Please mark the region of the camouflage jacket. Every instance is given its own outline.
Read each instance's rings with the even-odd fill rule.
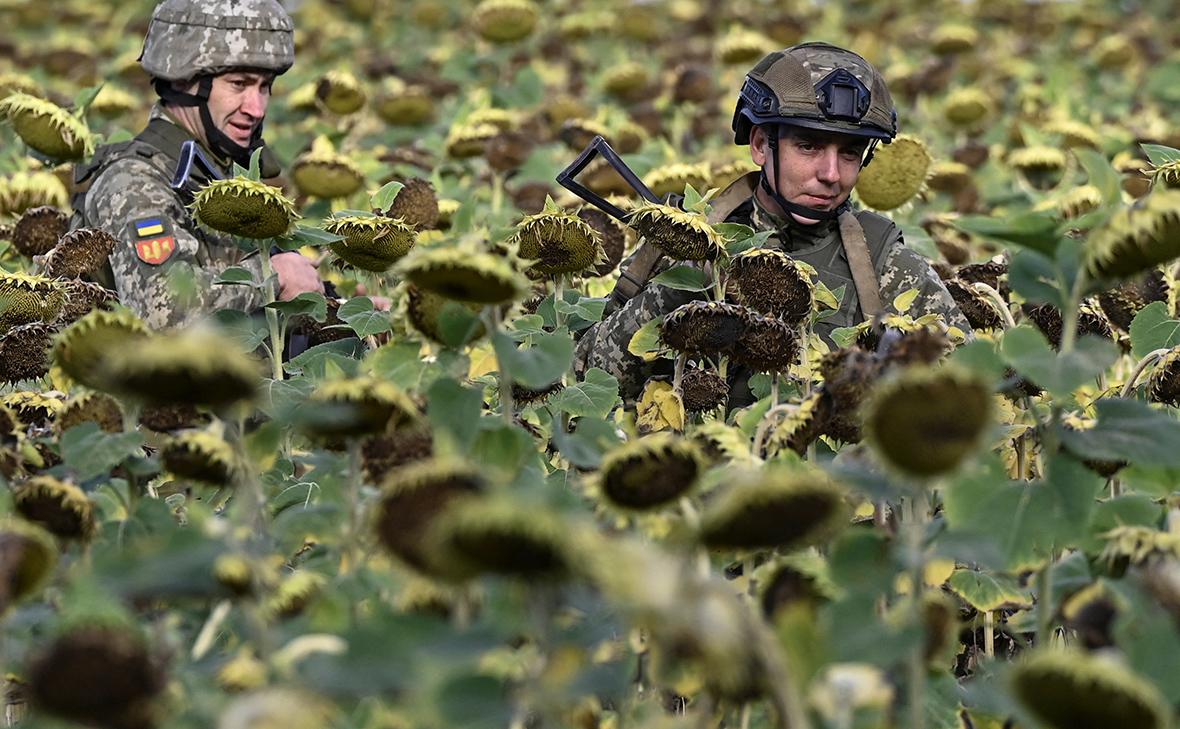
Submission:
[[[590,329],[578,341],[575,365],[579,374],[595,366],[618,378],[624,401],[634,401],[648,378],[672,374],[672,361],[664,359],[646,362],[627,351],[631,338],[645,323],[703,295],[669,288],[649,283],[635,296]],[[830,290],[845,289],[839,312],[817,323],[815,331],[829,346],[835,347],[830,336],[834,329],[858,324],[864,320],[836,221],[822,221],[814,225],[801,225],[792,218],[782,220],[764,210],[752,196],[727,216],[726,221],[746,224],[758,231],[775,231],[764,246],[778,248],[815,268],[819,278]],[[928,261],[920,254],[905,245],[899,228],[886,218],[868,211],[856,211],[856,217],[863,227],[886,311],[892,311],[892,300],[909,289],[916,289],[919,295],[908,311],[914,317],[929,313],[940,313],[948,324],[970,334],[971,328]],[[744,406],[752,401],[747,381],[752,372],[731,366],[729,376],[731,390],[730,407]],[[653,274],[682,262],[664,260]]]
[[[199,228],[186,206],[194,192],[204,183],[195,166],[189,188],[179,193],[171,187],[182,143],[194,138],[158,105],[152,111],[147,128],[132,141],[100,147],[91,163],[76,169],[71,229],[90,227],[104,229],[119,240],[99,281],[116,291],[121,302],[136,312],[150,328],[159,329],[187,324],[222,308],[252,311],[263,303],[257,290],[248,286],[216,285],[212,282],[228,267],[241,266],[251,270],[257,279],[262,279],[257,255],[247,259],[232,238]],[[206,159],[217,159],[206,150]]]

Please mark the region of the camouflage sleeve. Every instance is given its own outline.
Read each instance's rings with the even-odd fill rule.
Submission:
[[[255,258],[239,262],[241,254],[229,243],[216,250],[194,232],[192,219],[158,169],[146,160],[126,159],[114,163],[97,178],[87,195],[85,217],[89,225],[109,231],[118,241],[109,259],[119,299],[154,329],[184,325],[224,307],[251,311],[261,306],[262,301],[256,289],[246,286],[212,284],[222,271],[232,265],[247,267],[260,280],[260,262]]]
[[[899,231],[897,237],[885,255],[882,269],[879,275],[882,303],[891,310],[893,299],[911,289],[917,289],[918,295],[910,310],[915,317],[930,313],[941,314],[947,325],[959,328],[969,339],[972,335],[971,326],[927,260],[921,254],[906,246]]]
[[[635,333],[651,320],[666,314],[685,303],[700,298],[700,294],[668,288],[657,284],[649,283],[631,299],[587,331],[576,345],[575,368],[579,377],[592,367],[603,369],[619,380],[620,394],[625,402],[637,399],[644,384],[652,375],[672,375],[673,364],[671,360],[659,359],[652,362],[645,362],[628,351],[628,346]],[[654,274],[676,263],[684,262],[665,262]]]

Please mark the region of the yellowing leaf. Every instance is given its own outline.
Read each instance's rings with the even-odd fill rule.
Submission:
[[[494,351],[489,344],[484,344],[472,349],[470,357],[469,379],[475,379],[498,370],[498,366]]]
[[[821,282],[817,282],[814,291],[814,297],[817,303],[821,304],[827,308],[832,309],[838,309],[840,303],[830,289]]]
[[[912,288],[897,296],[892,303],[896,311],[901,312],[907,311],[913,304],[919,293],[917,289]]]
[[[926,587],[933,588],[939,587],[945,583],[955,571],[955,564],[953,560],[935,559],[925,565],[923,575],[923,581]],[[900,573],[895,582],[895,589],[900,594],[910,594],[911,578],[908,573]]]
[[[651,362],[658,358],[660,353],[659,336],[659,326],[663,318],[660,317],[649,321],[640,328],[631,339],[628,345],[628,351],[633,355],[641,358],[646,362]]]
[[[649,381],[645,386],[637,407],[637,427],[641,435],[666,430],[683,431],[685,419],[685,411],[682,399],[675,391],[671,383],[660,381]]]

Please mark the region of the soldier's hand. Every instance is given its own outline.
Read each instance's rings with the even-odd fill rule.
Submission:
[[[302,293],[310,292],[323,293],[324,289],[323,284],[312,261],[297,252],[284,252],[271,257],[271,264],[278,277],[279,289],[278,298],[282,301],[290,300]]]

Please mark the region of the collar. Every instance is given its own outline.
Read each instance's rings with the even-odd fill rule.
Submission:
[[[820,221],[812,225],[802,225],[791,216],[781,217],[766,210],[756,196],[752,196],[753,208],[751,217],[752,227],[758,232],[772,230],[776,232],[780,247],[786,252],[800,251],[825,245],[839,238],[839,226],[837,220]]]

